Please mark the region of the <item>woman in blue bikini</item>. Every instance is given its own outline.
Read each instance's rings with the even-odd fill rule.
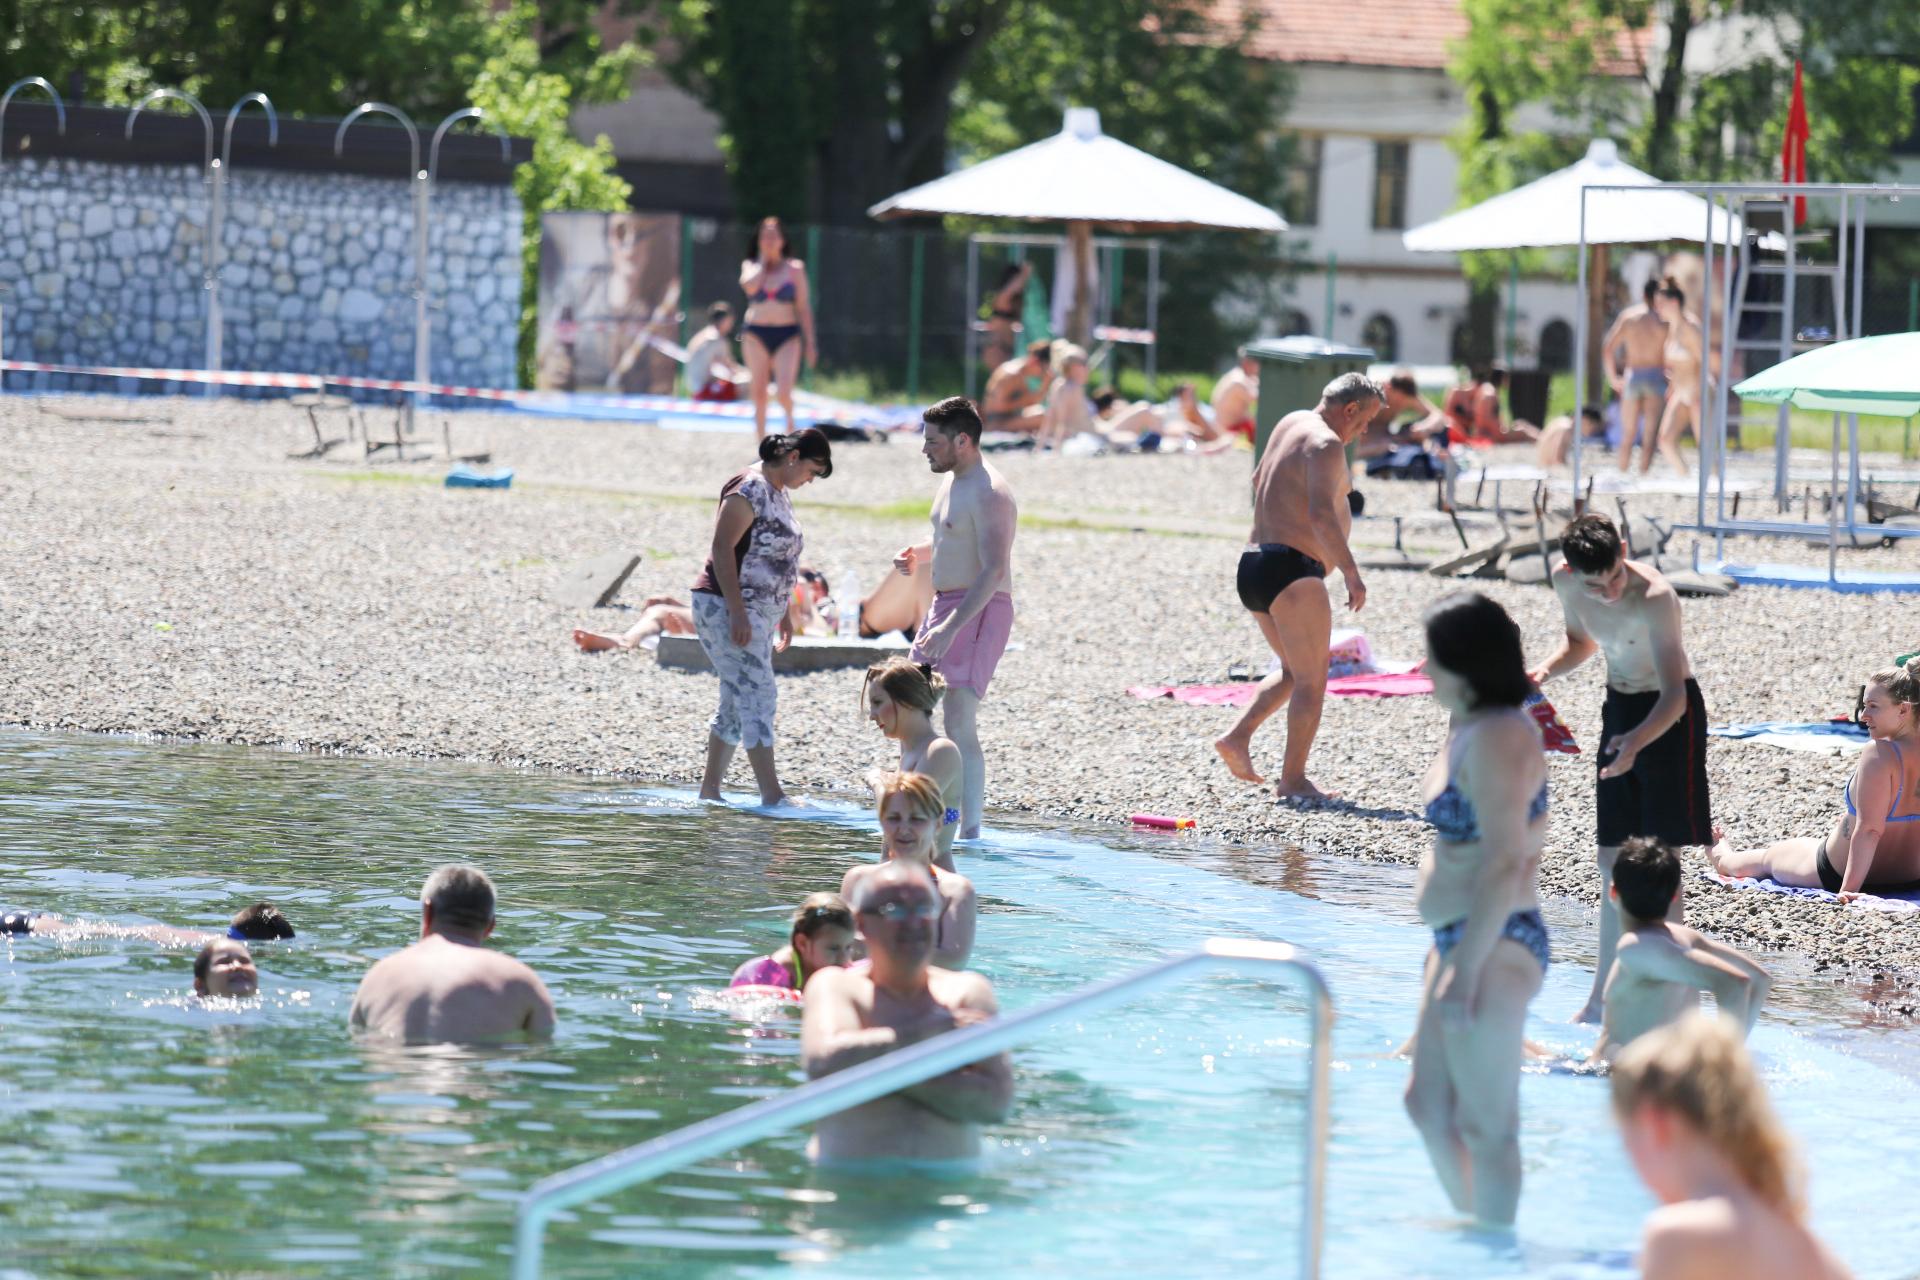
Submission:
[[[1721,828],[1714,828],[1715,844],[1709,855],[1719,873],[1736,877],[1769,877],[1784,885],[1824,888],[1846,904],[1865,892],[1920,893],[1920,656],[1903,665],[1873,673],[1863,691],[1859,717],[1871,737],[1842,793],[1846,811],[1825,836],[1788,838],[1761,849],[1734,851]]]
[[[946,688],[944,679],[928,665],[915,663],[904,657],[891,657],[868,668],[863,685],[863,700],[867,716],[885,736],[900,743],[900,771],[925,775],[939,788],[943,809],[934,838],[934,864],[942,871],[954,871],[952,851],[961,815],[957,805],[963,784],[963,762],[958,745],[936,731],[931,717]]]
[[[1530,692],[1518,627],[1498,604],[1476,593],[1461,592],[1437,601],[1425,614],[1427,662],[1436,700],[1451,715],[1447,740],[1425,780],[1426,810],[1436,841],[1419,868],[1416,906],[1435,938],[1427,963],[1405,1103],[1453,1207],[1483,1224],[1505,1227],[1514,1221],[1521,1184],[1518,1097],[1526,1007],[1542,985],[1549,959],[1547,931],[1539,913],[1537,876],[1546,829],[1546,767],[1538,727],[1521,707]]]
[[[760,222],[754,254],[741,263],[740,284],[747,296],[741,350],[749,371],[757,439],[765,436],[770,382],[777,384],[779,401],[785,413],[787,434],[795,432],[793,394],[803,356],[809,369],[816,365],[817,353],[808,279],[804,263],[789,256],[787,239],[779,218],[769,217]]]

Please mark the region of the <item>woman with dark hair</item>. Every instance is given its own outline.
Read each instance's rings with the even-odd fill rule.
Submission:
[[[1425,614],[1428,671],[1436,699],[1451,714],[1447,742],[1425,778],[1426,816],[1436,831],[1434,849],[1421,861],[1416,905],[1435,937],[1427,962],[1406,1105],[1454,1208],[1488,1225],[1512,1224],[1520,1191],[1518,1092],[1527,1005],[1542,985],[1549,959],[1548,933],[1539,911],[1537,876],[1546,828],[1546,770],[1539,730],[1521,705],[1533,688],[1527,677],[1519,628],[1497,603],[1477,593],[1459,592],[1438,600]]]
[[[747,297],[741,350],[749,371],[757,437],[765,438],[770,383],[776,383],[789,434],[794,432],[793,392],[802,356],[810,369],[818,362],[808,279],[803,261],[789,257],[788,242],[779,218],[767,217],[759,225],[755,246],[741,266],[740,284]]]
[[[986,335],[982,357],[985,368],[990,372],[1011,359],[1021,326],[1021,305],[1032,270],[1031,263],[1023,260],[1006,266],[997,284],[983,306]]]
[[[794,592],[803,540],[790,504],[790,491],[832,473],[830,444],[821,432],[811,427],[793,435],[774,434],[759,441],[760,462],[734,475],[722,487],[709,559],[691,588],[695,631],[721,683],[719,706],[712,720],[700,796],[719,801],[721,784],[737,746],[745,746],[763,804],[774,805],[786,800],[774,765],[773,726],[776,696],[771,654],[786,647],[792,636],[788,606]]]

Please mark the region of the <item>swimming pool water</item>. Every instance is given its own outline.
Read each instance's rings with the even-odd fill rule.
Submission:
[[[13,733],[0,737],[0,907],[209,926],[261,895],[283,903],[301,937],[256,947],[264,997],[223,1009],[192,1001],[188,954],[124,941],[13,940],[0,973],[0,1219],[16,1273],[37,1276],[426,1276],[504,1273],[516,1194],[538,1177],[790,1086],[798,1077],[793,1015],[753,1023],[707,1000],[739,960],[777,944],[790,906],[878,848],[869,821],[846,805],[783,818],[697,805],[686,792],[460,767]],[[1101,1017],[1016,1053],[1019,1105],[980,1172],[947,1179],[856,1179],[810,1169],[795,1132],[581,1208],[549,1233],[550,1276],[766,1276],[829,1266],[836,1276],[962,1275],[1191,1277],[1293,1274],[1304,1079],[1302,999],[1291,990],[1216,978]],[[1407,1067],[1385,1056],[1410,1028],[1427,937],[1412,919],[1406,876],[1266,850],[1196,859],[1155,856],[1155,841],[1115,835],[1105,847],[1052,832],[996,829],[960,862],[979,887],[983,912],[975,960],[1013,1010],[1218,934],[1285,938],[1316,954],[1337,1000],[1327,1277],[1625,1276],[1648,1201],[1611,1132],[1603,1081],[1534,1073],[1522,1088],[1527,1186],[1515,1239],[1489,1242],[1455,1226],[1399,1104]],[[1883,1206],[1920,1171],[1905,1119],[1916,1113],[1908,1033],[1847,1025],[1843,1000],[1790,979],[1753,1041],[1780,1109],[1808,1152],[1817,1224],[1863,1278],[1920,1275],[1920,1224]],[[344,1034],[351,993],[368,962],[413,938],[418,885],[432,865],[457,858],[487,866],[502,894],[499,942],[541,970],[559,1002],[560,1030],[552,1045],[489,1051],[368,1048]],[[1572,1054],[1591,1036],[1556,1022],[1585,995],[1592,925],[1557,907],[1556,961],[1529,1034]]]

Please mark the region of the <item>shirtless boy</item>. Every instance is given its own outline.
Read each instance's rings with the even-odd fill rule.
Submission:
[[[981,409],[986,430],[1036,433],[1041,428],[1044,412],[1042,401],[1049,370],[1050,342],[1038,341],[1029,345],[1024,356],[1001,364],[990,374],[984,392]]]
[[[1611,973],[1606,980],[1603,1028],[1592,1061],[1605,1062],[1636,1038],[1698,1010],[1700,993],[1712,991],[1719,1011],[1738,1025],[1743,1036],[1751,1030],[1771,985],[1766,971],[1739,951],[1665,918],[1681,887],[1681,863],[1673,851],[1660,841],[1635,837],[1624,842],[1614,866],[1612,893],[1623,927]]]
[[[1663,575],[1651,566],[1626,559],[1618,531],[1608,518],[1590,513],[1568,523],[1561,538],[1565,561],[1551,577],[1565,617],[1565,639],[1547,663],[1529,674],[1538,686],[1574,670],[1599,650],[1605,654],[1607,672],[1596,794],[1598,863],[1601,879],[1599,947],[1590,997],[1574,1021],[1597,1020],[1621,925],[1609,897],[1613,866],[1622,844],[1631,836],[1652,836],[1675,846],[1711,846],[1713,839],[1706,768],[1706,709],[1683,646],[1679,598]],[[1670,917],[1678,920],[1681,901],[1676,897]]]
[[[934,598],[910,654],[912,661],[931,664],[943,677],[948,689],[942,700],[944,733],[961,749],[964,768],[960,838],[978,837],[984,810],[986,771],[976,715],[1010,636],[1014,613],[1011,591],[1011,550],[1018,520],[1015,499],[1006,479],[984,461],[978,449],[982,425],[976,406],[964,397],[949,397],[923,413],[924,453],[934,474],[946,477],[931,510],[931,542],[901,549],[893,561],[899,573],[910,577],[921,562],[931,560]]]
[[[408,1044],[494,1042],[549,1037],[556,1021],[552,999],[538,976],[525,963],[484,946],[495,925],[495,890],[490,878],[476,867],[452,864],[437,868],[422,886],[420,940],[375,964],[361,981],[349,1017],[353,1031]]]
[[[1238,435],[1250,446],[1256,437],[1255,422],[1259,392],[1259,362],[1242,347],[1238,353],[1237,363],[1216,382],[1210,400],[1215,426],[1230,436]]]
[[[979,974],[930,967],[941,908],[939,891],[924,866],[890,861],[862,880],[853,907],[872,964],[866,972],[831,968],[818,971],[808,984],[801,1035],[802,1064],[814,1080],[949,1031],[989,1020],[999,1011],[991,985]],[[1004,1120],[1012,1102],[1012,1074],[1007,1055],[998,1054],[819,1121],[808,1154],[827,1162],[874,1160],[946,1161],[971,1159],[980,1155],[979,1126]]]
[[[1239,560],[1237,594],[1283,665],[1259,684],[1254,699],[1228,733],[1215,741],[1215,748],[1235,776],[1252,783],[1265,781],[1251,764],[1250,745],[1253,732],[1285,703],[1288,729],[1276,795],[1289,801],[1335,799],[1307,779],[1306,762],[1321,718],[1329,661],[1331,602],[1324,580],[1330,564],[1342,573],[1349,610],[1361,610],[1367,594],[1348,544],[1351,521],[1345,445],[1357,437],[1384,402],[1381,388],[1361,373],[1348,373],[1328,384],[1317,407],[1288,414],[1274,427],[1253,476],[1254,517],[1250,541]]]
[[[1661,281],[1653,276],[1643,287],[1643,303],[1628,307],[1616,319],[1603,340],[1610,386],[1623,402],[1618,462],[1621,472],[1630,471],[1636,438],[1644,439],[1645,471],[1652,461],[1668,389],[1665,352],[1669,327],[1655,307]],[[1625,357],[1624,370],[1616,361],[1623,348]]]

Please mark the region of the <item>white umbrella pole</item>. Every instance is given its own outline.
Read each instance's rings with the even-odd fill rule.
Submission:
[[[1572,505],[1577,514],[1580,509],[1581,477],[1584,442],[1581,413],[1586,397],[1587,347],[1589,338],[1588,273],[1588,247],[1586,239],[1586,217],[1587,193],[1583,186],[1580,196],[1580,231],[1578,257],[1578,306],[1576,320],[1577,329],[1575,374],[1574,427],[1572,435]],[[1622,431],[1626,430],[1624,410],[1622,416]]]
[[[1085,221],[1068,222],[1067,235],[1075,270],[1074,293],[1069,315],[1069,339],[1083,348],[1091,348],[1091,330],[1090,317],[1093,262],[1091,223]]]

